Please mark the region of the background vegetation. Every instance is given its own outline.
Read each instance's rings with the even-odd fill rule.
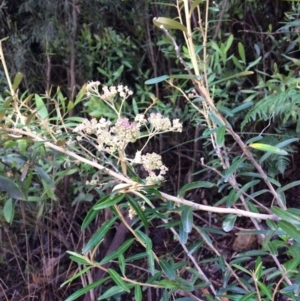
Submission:
[[[300,1],[223,0],[218,2],[194,1],[128,1],[82,0],[58,1],[13,0],[0,3],[1,62],[6,62],[12,87],[7,80],[4,63],[0,73],[1,136],[0,141],[0,240],[0,300],[98,300],[181,300],[299,300],[299,180],[298,138],[300,129],[299,92],[299,24]],[[179,118],[183,124],[182,133],[170,132],[155,136],[144,148],[144,153],[161,153],[163,162],[169,169],[161,186],[144,187],[145,169],[126,165],[120,156],[95,150],[93,136],[73,148],[72,152],[91,161],[81,161],[68,153],[67,140],[74,135],[73,130],[85,118],[106,118],[115,123],[118,117],[108,104],[96,95],[86,97],[87,81],[98,81],[107,86],[122,84],[134,92],[124,103],[122,116],[132,120],[154,103],[148,113],[158,112],[172,120]],[[195,52],[190,52],[191,45],[183,35],[186,31],[176,23],[170,23],[170,18],[179,22],[177,4],[183,25],[187,26],[184,16],[184,3],[188,3]],[[147,139],[143,137],[126,147],[126,155],[132,160],[137,150],[143,149]],[[142,185],[140,195],[129,193],[128,178]],[[113,171],[128,176],[127,180],[106,172],[90,162],[96,162]],[[194,83],[201,79],[195,76],[197,67],[203,76],[204,90]],[[127,213],[133,205],[137,215],[131,222]],[[142,196],[146,203],[145,212],[137,204]],[[205,89],[213,101],[213,110],[203,93]],[[17,134],[9,129],[30,131],[31,135]],[[179,198],[174,200],[162,195],[160,191]],[[105,270],[98,269],[92,259],[102,264]],[[169,29],[169,35],[158,27],[162,24]],[[208,28],[206,39],[201,29],[206,24]],[[243,209],[243,215],[237,216],[237,209]],[[120,189],[119,182],[128,183]],[[178,54],[172,36],[180,50]],[[198,67],[193,64],[194,54]],[[180,204],[180,197],[187,201]],[[202,205],[210,206],[206,211]]]

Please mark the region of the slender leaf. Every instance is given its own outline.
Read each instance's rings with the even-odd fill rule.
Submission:
[[[121,202],[125,195],[123,194],[119,195],[118,195],[112,198],[110,197],[105,197],[98,202],[93,206],[93,210],[99,210],[103,209],[108,208],[120,202]]]
[[[225,136],[226,128],[225,126],[220,126],[222,127],[218,127],[218,129],[216,133],[216,142],[219,147],[222,147],[223,145],[225,140]]]
[[[178,195],[182,197],[184,196],[185,192],[187,192],[187,191],[199,188],[210,188],[214,186],[214,184],[210,182],[204,181],[196,181],[198,182],[193,182],[185,185],[179,190]]]
[[[116,216],[111,219],[105,222],[94,234],[90,239],[83,249],[82,252],[84,254],[88,252],[96,246],[104,237],[106,233],[110,230],[117,219],[118,217]]]
[[[141,220],[145,228],[148,228],[149,226],[148,221],[144,213],[144,212],[141,207],[137,202],[137,201],[130,196],[131,195],[126,195],[126,197],[128,201],[132,207],[135,211],[137,215]]]
[[[135,287],[134,294],[134,298],[135,296],[134,300],[137,301],[142,301],[142,291],[140,286],[138,285],[133,286]]]
[[[99,265],[104,265],[106,263],[111,261],[112,260],[125,253],[126,251],[132,244],[135,240],[134,238],[133,238],[126,241],[116,250],[109,254],[105,257],[99,262]]]
[[[98,211],[97,211],[92,208],[91,208],[85,217],[82,223],[81,228],[82,231],[86,229],[89,225],[95,218],[98,214]]]
[[[277,147],[271,145],[260,143],[253,143],[248,146],[250,147],[259,150],[266,151],[264,152],[269,152],[274,154],[283,155],[288,155],[288,152]]]
[[[102,283],[106,282],[109,278],[110,277],[106,277],[104,278],[103,278],[86,286],[85,286],[81,289],[78,290],[66,299],[64,300],[67,301],[72,301],[77,299],[84,294],[92,289],[97,287],[101,285]]]
[[[283,220],[296,225],[300,225],[300,216],[298,215],[296,215],[287,210],[282,209],[277,207],[272,207],[271,210],[273,213]]]
[[[35,102],[37,110],[37,114],[39,115],[41,119],[47,119],[49,115],[48,110],[42,98],[37,94],[35,94]]]
[[[282,220],[278,222],[278,223],[281,229],[285,231],[290,237],[294,239],[299,243],[300,243],[300,230],[299,230],[293,225],[292,224]]]
[[[282,187],[277,189],[277,192],[283,192],[293,187],[300,185],[300,180],[296,181],[295,181],[286,185]]]
[[[174,20],[169,18],[162,17],[158,17],[153,19],[153,22],[155,26],[160,27],[162,26],[167,29],[175,29],[180,30],[184,32],[188,31],[187,30],[187,28],[183,25],[177,21]]]
[[[233,173],[236,172],[236,171],[243,162],[245,159],[246,158],[241,158],[239,159],[238,159],[232,163],[230,167],[224,171],[224,181],[227,182]]]
[[[123,254],[120,254],[118,257],[119,267],[123,276],[125,276],[125,258]]]
[[[159,280],[158,285],[159,285],[165,288],[172,289],[179,289],[180,287],[180,285],[175,282],[165,279],[164,279],[160,281]]]
[[[117,285],[117,286],[121,288],[125,291],[129,293],[130,291],[129,287],[127,285],[122,279],[118,273],[114,270],[112,269],[108,269],[108,273],[109,273],[112,279]]]
[[[175,272],[171,265],[165,260],[160,260],[159,263],[163,271],[168,278],[172,280],[175,280]]]
[[[241,59],[244,64],[246,63],[246,59],[244,47],[242,43],[240,41],[238,44],[238,51]]]
[[[93,266],[89,266],[81,270],[66,281],[59,286],[62,287],[71,282],[77,278],[88,272],[92,267]]]

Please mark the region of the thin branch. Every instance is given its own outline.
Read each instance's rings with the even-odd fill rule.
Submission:
[[[129,189],[134,190],[134,189],[138,190],[140,184],[121,174],[113,171],[96,162],[82,157],[78,155],[74,152],[66,149],[66,148],[58,146],[41,138],[30,132],[18,129],[8,128],[1,126],[0,130],[15,135],[30,137],[33,141],[38,142],[43,142],[45,146],[55,150],[79,161],[80,162],[87,164],[97,169],[102,171],[120,181],[132,185]],[[272,220],[276,221],[280,219],[276,215],[272,214],[263,214],[255,213],[237,209],[229,208],[221,208],[209,206],[198,204],[188,200],[170,195],[163,192],[160,192],[161,197],[166,200],[170,200],[175,202],[181,204],[191,207],[195,210],[199,210],[218,213],[223,214],[235,214],[239,216],[251,217],[264,220]]]

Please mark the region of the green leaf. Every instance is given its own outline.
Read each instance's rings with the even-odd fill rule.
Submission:
[[[145,84],[148,85],[156,84],[163,81],[167,80],[170,77],[167,75],[163,75],[161,76],[147,80],[146,82],[145,80]]]
[[[132,239],[128,240],[122,244],[119,248],[108,255],[102,259],[99,263],[99,265],[103,265],[108,262],[116,258],[122,254],[124,254],[126,251],[132,244],[135,240],[133,237]]]
[[[254,73],[251,71],[244,71],[233,75],[216,81],[210,84],[210,86],[214,86],[220,83],[229,81],[229,80],[239,77],[251,75]]]
[[[280,218],[286,221],[296,225],[300,225],[300,216],[296,215],[292,213],[287,210],[282,209],[277,207],[273,207],[272,206],[271,211]]]
[[[125,276],[125,258],[123,254],[120,254],[118,257],[119,267],[123,276]]]
[[[246,59],[244,47],[242,43],[240,41],[238,44],[238,50],[240,57],[244,64],[246,63]]]
[[[90,239],[83,249],[82,252],[84,254],[88,252],[98,244],[104,237],[106,233],[110,230],[117,219],[118,217],[116,216],[111,219],[105,222],[94,234]]]
[[[260,289],[269,299],[269,300],[273,300],[272,295],[272,294],[269,289],[266,285],[259,281],[257,281],[257,283]]]
[[[231,110],[233,114],[234,112],[234,114],[236,113],[246,109],[250,107],[251,106],[253,106],[253,102],[247,102],[245,103],[244,103],[235,108]],[[261,138],[262,140],[262,137]]]
[[[105,292],[106,293],[101,294],[101,298],[100,296],[97,300],[110,300],[109,298],[121,293],[124,292],[123,288],[122,288],[118,286],[114,286],[112,287]]]
[[[192,14],[193,10],[196,8],[197,8],[198,5],[203,1],[205,0],[194,0],[190,10],[190,14]]]
[[[129,287],[126,284],[122,279],[118,273],[114,270],[112,269],[108,269],[108,273],[109,273],[112,279],[117,285],[117,286],[121,288],[125,291],[129,293],[130,291]]]
[[[142,301],[142,291],[140,286],[138,285],[133,286],[135,287],[134,294],[134,298],[135,296],[134,300],[137,301]]]
[[[262,269],[262,263],[261,258],[262,257],[258,256],[255,262],[255,271],[256,279],[260,280],[259,279],[261,278],[263,270]]]
[[[15,77],[12,85],[12,89],[15,91],[17,90],[23,78],[24,77],[22,73],[18,72]]]
[[[89,264],[84,256],[72,251],[65,251],[72,256],[70,256],[70,257],[73,261],[87,265]]]
[[[295,181],[286,185],[282,187],[277,189],[277,192],[283,192],[293,187],[300,185],[300,180],[296,181]]]
[[[162,17],[158,17],[153,19],[153,22],[155,26],[160,27],[162,26],[167,29],[175,29],[180,30],[184,32],[187,32],[187,28],[183,25],[177,21],[174,20],[169,18]]]
[[[228,38],[225,49],[225,53],[227,53],[231,46],[233,42],[234,38],[235,37],[231,34]]]
[[[161,267],[166,276],[172,280],[175,280],[175,272],[171,265],[165,260],[161,260],[160,259],[159,264]]]
[[[81,276],[87,272],[93,267],[91,266],[89,266],[81,270],[66,281],[59,286],[62,287],[71,282],[77,278]]]
[[[235,66],[240,70],[244,70],[244,68],[238,59],[233,55],[232,58],[232,60]]]
[[[247,68],[246,66],[246,71],[250,70],[250,69],[259,63],[259,62],[262,58],[263,57],[258,57],[256,60],[248,64]]]
[[[224,125],[220,127],[218,127],[216,134],[216,142],[219,147],[222,147],[224,143],[225,139],[225,136],[226,128]]]
[[[255,300],[256,295],[257,296],[256,292],[251,292],[253,293],[249,293],[244,296],[243,297],[238,300],[240,301],[251,301]]]
[[[181,197],[183,197],[185,193],[186,192],[193,189],[202,188],[210,188],[214,186],[214,184],[210,182],[204,181],[196,181],[198,182],[193,182],[185,185],[179,190],[178,195]]]
[[[23,198],[23,196],[19,187],[10,179],[6,177],[0,176],[0,190],[5,191],[13,198],[18,200],[22,200]]]
[[[300,230],[299,230],[294,226],[290,223],[287,222],[283,220],[282,220],[278,222],[280,228],[287,233],[290,237],[294,239],[299,243],[300,243]]]
[[[225,232],[229,232],[233,229],[237,216],[232,214],[228,214],[230,215],[227,215],[222,224],[222,228]]]
[[[255,149],[280,155],[288,155],[288,152],[277,147],[271,145],[260,143],[253,143],[248,146],[251,147]]]
[[[187,233],[190,233],[192,231],[193,223],[193,216],[192,211],[193,213],[193,208],[188,206],[184,206],[184,207],[181,214],[181,221],[183,226],[183,230]]]
[[[155,274],[155,268],[154,255],[152,251],[152,250],[148,251],[147,250],[148,256],[147,255],[148,263],[149,270],[152,276],[156,275]]]
[[[184,225],[180,224],[179,231],[179,239],[182,244],[186,244],[188,237],[188,233],[184,231],[183,226]]]
[[[5,203],[3,209],[3,214],[5,218],[5,220],[9,223],[11,223],[13,219],[14,213],[14,211],[13,202],[11,198],[9,198]]]
[[[126,198],[132,207],[135,211],[137,215],[141,220],[145,228],[148,228],[149,226],[148,221],[144,213],[144,212],[141,207],[137,202],[137,201],[130,196],[131,195],[126,195]]]
[[[109,196],[110,197],[105,197],[103,198],[93,206],[93,210],[99,210],[107,208],[112,206],[118,203],[123,199],[125,195],[123,194],[119,195],[118,195],[112,198]]]
[[[89,225],[95,218],[97,216],[98,212],[96,211],[92,208],[91,208],[84,219],[81,226],[81,230],[85,230]]]
[[[172,281],[165,279],[162,280],[157,283],[157,284],[165,288],[172,289],[179,289],[180,287],[180,285]]]
[[[35,94],[35,102],[37,110],[37,114],[39,115],[41,119],[47,119],[49,115],[48,112],[48,110],[42,98],[37,94]]]
[[[103,278],[86,286],[85,286],[81,289],[78,290],[66,299],[64,300],[67,301],[72,301],[77,299],[84,294],[92,289],[97,287],[101,285],[102,283],[106,282],[109,278],[110,277],[106,277],[104,278]]]
[[[224,171],[224,181],[227,182],[233,173],[236,172],[239,167],[243,162],[245,159],[246,158],[241,158],[239,159],[238,159],[232,163],[230,167]]]

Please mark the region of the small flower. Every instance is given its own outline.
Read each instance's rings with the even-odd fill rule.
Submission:
[[[135,122],[137,122],[137,123],[142,125],[146,123],[147,121],[144,116],[143,114],[139,114],[138,115],[137,114],[135,118]]]
[[[148,120],[152,126],[156,131],[167,131],[171,129],[171,122],[169,118],[165,117],[164,117],[159,113],[151,113],[149,118],[148,119]]]

